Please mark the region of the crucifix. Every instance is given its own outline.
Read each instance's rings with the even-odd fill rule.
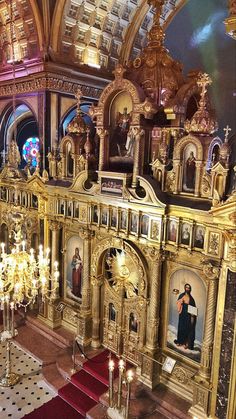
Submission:
[[[81,110],[80,109],[80,107],[81,101],[82,93],[81,89],[78,88],[77,93],[76,91],[75,97],[77,100],[77,111]]]
[[[230,129],[229,125],[227,125],[226,128],[222,129],[225,131],[225,143],[229,142],[228,141],[228,137],[230,130],[231,132],[231,127]]]

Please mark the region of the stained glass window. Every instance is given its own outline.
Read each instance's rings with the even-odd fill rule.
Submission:
[[[39,138],[35,137],[29,137],[25,142],[22,149],[22,156],[27,163],[30,157],[32,160],[31,165],[35,167],[36,167],[37,164],[36,159],[37,152],[38,152],[40,147],[39,142]]]

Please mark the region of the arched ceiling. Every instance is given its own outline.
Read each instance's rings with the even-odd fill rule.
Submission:
[[[42,50],[42,33],[40,27],[40,16],[38,8],[37,10],[37,5],[34,1],[22,0],[5,1],[1,0],[0,3],[0,63],[4,65],[11,63],[13,58],[12,55],[11,44],[13,38],[14,46],[14,57],[16,62],[33,58],[38,56],[41,48]]]
[[[11,3],[13,8],[14,21],[13,25],[15,61],[25,61],[37,57],[51,56],[54,61],[63,61],[75,65],[85,64],[99,68],[113,70],[118,60],[123,63],[138,55],[145,44],[147,32],[152,25],[153,15],[152,8],[147,4],[147,0],[40,0],[0,0],[0,64],[5,65],[12,60],[11,45]],[[161,18],[163,25],[167,25],[186,0],[166,0]]]
[[[61,55],[66,55],[72,58],[77,62],[100,68],[100,67],[112,70],[119,61],[123,63],[138,55],[145,44],[147,31],[150,29],[153,19],[153,9],[148,5],[146,0],[66,0],[62,8],[62,1],[58,1],[55,11],[54,19],[55,25],[60,19],[60,25],[54,26],[52,38],[52,46],[54,51]],[[173,17],[176,12],[185,2],[185,0],[166,0],[161,20],[164,25]]]

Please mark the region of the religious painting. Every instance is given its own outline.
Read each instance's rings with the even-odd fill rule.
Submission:
[[[98,206],[96,205],[92,205],[91,210],[91,217],[92,223],[96,223],[96,224],[98,223],[99,215],[98,210]]]
[[[196,168],[196,147],[194,144],[190,143],[185,147],[183,157],[183,191],[191,193],[193,193],[195,189]]]
[[[102,177],[101,180],[101,192],[104,193],[120,196],[122,196],[123,185],[123,181],[122,179],[118,179],[106,178]]]
[[[37,196],[33,194],[32,197],[32,207],[34,208],[38,208],[38,197]]]
[[[146,236],[148,235],[149,225],[149,216],[145,215],[142,215],[141,220],[140,232],[142,236]]]
[[[189,223],[183,223],[181,226],[180,242],[181,244],[189,246],[190,244],[190,239],[191,227]]]
[[[138,321],[137,317],[135,313],[130,313],[129,320],[129,330],[132,332],[137,333],[138,329]]]
[[[5,187],[1,187],[0,192],[0,199],[4,201],[7,199],[7,191]]]
[[[130,230],[132,233],[136,233],[137,235],[138,229],[138,214],[134,213],[131,214],[130,223]]]
[[[210,231],[212,232],[209,233],[208,248],[208,252],[209,254],[217,256],[219,253],[219,249],[220,237],[219,233]]]
[[[180,269],[172,275],[170,280],[169,297],[169,305],[167,339],[167,346],[174,351],[200,363],[203,336],[206,301],[206,288],[204,283],[196,273],[187,269]]]
[[[72,217],[73,215],[73,206],[72,202],[67,202],[67,216]]]
[[[156,240],[158,241],[160,240],[161,230],[161,224],[160,220],[152,219],[151,222],[151,231],[150,235],[152,240]]]
[[[176,221],[174,220],[169,220],[167,230],[167,240],[175,243],[177,238],[177,230],[178,226]]]
[[[117,210],[116,208],[112,208],[111,211],[111,218],[110,223],[111,227],[116,228],[117,224]]]
[[[204,240],[205,230],[203,226],[197,225],[195,229],[194,236],[194,247],[201,249],[203,249],[204,245]]]
[[[63,215],[65,215],[65,201],[63,200],[59,200],[58,203],[58,214]]]
[[[116,320],[116,311],[115,307],[113,303],[109,303],[109,320],[115,322]]]
[[[122,230],[126,230],[127,228],[127,212],[126,210],[122,210],[120,216],[120,229]]]
[[[132,99],[129,93],[123,91],[116,96],[112,102],[110,110],[110,122],[111,130],[109,148],[109,163],[111,170],[127,172],[131,170],[133,162],[134,140],[134,136],[130,128],[131,123],[132,119]]]
[[[82,287],[83,263],[83,241],[80,237],[76,236],[72,236],[67,242],[65,271],[65,297],[72,299],[75,301],[80,301],[81,297]]]
[[[79,203],[78,202],[74,202],[74,218],[79,218]]]
[[[101,224],[103,225],[107,225],[108,223],[108,208],[102,208],[101,219]]]

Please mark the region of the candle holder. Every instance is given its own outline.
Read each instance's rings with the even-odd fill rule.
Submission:
[[[109,358],[109,363],[108,367],[109,371],[109,407],[107,411],[108,417],[112,419],[128,419],[130,402],[131,384],[133,380],[134,374],[132,370],[128,370],[126,373],[126,368],[125,361],[121,358],[118,363],[119,373],[118,381],[117,404],[115,403],[114,384],[114,362],[111,358],[111,353]],[[124,405],[122,405],[122,391],[123,383],[127,388],[127,393]]]
[[[57,296],[59,274],[58,267],[58,262],[55,262],[52,275],[50,271],[50,261],[49,257],[50,249],[48,249],[44,252],[43,247],[39,245],[39,253],[36,259],[32,248],[29,254],[26,250],[26,244],[23,240],[21,243],[22,236],[21,227],[18,221],[16,221],[15,228],[13,232],[15,243],[10,254],[6,253],[4,243],[1,244],[0,265],[0,308],[3,312],[3,330],[0,336],[2,342],[6,342],[6,360],[5,373],[0,379],[0,386],[7,387],[15,385],[20,379],[19,375],[11,371],[11,340],[16,336],[17,332],[14,326],[14,313],[17,308],[22,307],[26,310],[30,303],[34,304],[39,294],[41,295],[43,303],[47,299],[51,301],[55,300]],[[16,216],[16,220],[20,218]]]

